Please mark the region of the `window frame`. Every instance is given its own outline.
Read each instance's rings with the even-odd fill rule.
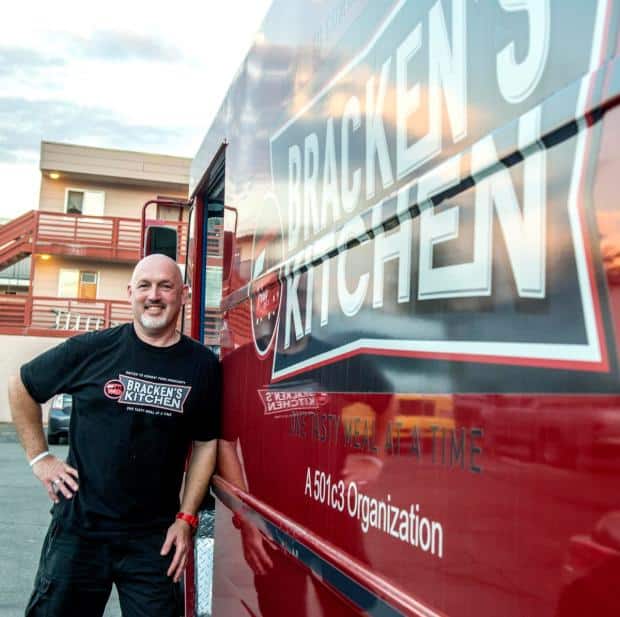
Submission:
[[[79,268],[66,268],[60,267],[58,273],[57,298],[84,300],[79,295],[79,290],[81,282],[82,272],[95,273],[97,278],[96,283],[96,292],[95,299],[99,300],[99,292],[101,277],[101,271],[97,270],[83,270]],[[77,283],[76,294],[73,296],[67,296],[61,295],[61,277],[63,272],[77,272]]]
[[[69,186],[65,187],[64,204],[64,214],[84,216],[105,216],[105,196],[106,192],[103,190],[95,190]],[[86,193],[95,194],[103,195],[102,203],[103,205],[101,214],[92,215],[90,214],[84,214],[83,210],[81,213],[68,212],[68,198],[69,192],[82,193],[83,197],[82,204],[82,211],[86,200]]]

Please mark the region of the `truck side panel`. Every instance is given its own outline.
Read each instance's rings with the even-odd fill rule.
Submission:
[[[232,274],[224,302],[224,431],[219,464],[214,615],[414,615],[555,616],[617,614],[620,606],[613,582],[620,574],[620,499],[616,488],[620,458],[618,262],[620,215],[614,196],[619,126],[620,66],[617,57],[618,2],[477,2],[438,0],[386,2],[275,2],[194,162],[193,176],[198,179],[222,140],[227,138],[225,203],[238,212]]]

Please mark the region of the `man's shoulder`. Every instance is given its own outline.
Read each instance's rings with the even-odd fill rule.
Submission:
[[[72,337],[70,340],[72,344],[85,347],[94,347],[98,349],[104,348],[108,346],[117,344],[119,340],[128,335],[128,329],[132,324],[121,324],[121,325],[106,329],[86,332]]]
[[[204,345],[193,339],[185,335],[182,335],[183,340],[191,352],[193,357],[198,360],[210,364],[214,363],[218,365],[219,360],[213,351]]]

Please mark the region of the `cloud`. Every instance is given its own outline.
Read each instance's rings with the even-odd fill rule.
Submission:
[[[158,37],[145,34],[111,30],[98,30],[87,36],[73,35],[67,38],[71,41],[69,45],[73,56],[83,58],[110,61],[129,61],[134,60],[152,62],[175,62],[182,59],[183,55],[179,49],[172,45],[167,44]]]
[[[127,122],[121,117],[106,109],[77,105],[70,102],[48,100],[32,101],[21,98],[0,97],[0,162],[11,162],[29,160],[33,162],[38,161],[41,140],[57,141],[96,146],[155,151],[172,153],[173,145],[186,142],[192,130],[188,127],[168,127],[150,126]]]
[[[53,66],[61,66],[65,63],[62,58],[50,56],[49,54],[40,53],[36,50],[13,46],[0,46],[0,77],[13,74],[18,70],[36,70]]]
[[[8,77],[19,73],[39,71],[52,67],[67,66],[75,61],[94,60],[109,62],[122,62],[139,61],[151,63],[158,62],[173,63],[183,60],[183,53],[172,44],[168,44],[157,37],[146,34],[109,30],[100,30],[88,35],[69,34],[58,32],[47,34],[52,51],[47,47],[45,52],[30,48],[15,46],[0,45],[0,77]]]

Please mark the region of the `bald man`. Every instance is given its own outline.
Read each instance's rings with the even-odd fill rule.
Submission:
[[[113,584],[117,586],[123,617],[177,617],[175,587],[184,569],[199,508],[215,464],[220,394],[220,377],[217,359],[208,349],[176,331],[179,313],[189,294],[176,263],[163,255],[151,255],[138,263],[127,288],[133,315],[132,323],[73,337],[22,366],[19,375],[9,379],[9,399],[15,425],[31,467],[53,503],[51,524],[45,541],[26,617],[102,616]],[[68,459],[64,462],[48,452],[42,424],[41,403],[62,392],[73,396]],[[179,500],[186,456],[193,443],[182,496]]]

